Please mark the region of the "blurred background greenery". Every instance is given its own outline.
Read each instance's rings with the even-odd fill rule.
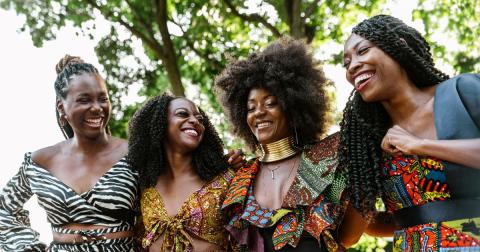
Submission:
[[[397,16],[400,7],[408,5],[411,19],[406,23],[413,23],[426,37],[432,47],[432,53],[436,61],[447,68],[449,73],[480,72],[480,28],[480,0],[352,0],[156,0],[1,0],[0,8],[14,11],[25,18],[21,31],[30,33],[34,45],[40,48],[45,41],[54,40],[59,30],[66,26],[75,26],[78,32],[98,42],[95,50],[110,91],[114,112],[110,125],[113,135],[127,138],[127,122],[142,102],[126,103],[121,99],[133,92],[144,100],[167,90],[176,95],[186,95],[197,102],[211,116],[226,144],[230,148],[243,147],[242,143],[234,139],[229,132],[229,126],[223,115],[212,88],[214,77],[228,64],[228,58],[244,58],[251,52],[282,36],[288,36],[303,39],[312,46],[316,57],[326,65],[340,67],[343,53],[343,43],[350,34],[351,27],[367,17],[382,13]],[[351,251],[389,251],[387,240],[364,236]],[[331,124],[336,125],[342,116],[339,109],[332,105]],[[99,23],[108,24],[108,32],[99,35],[96,28]],[[338,96],[332,81],[330,92],[332,103]]]

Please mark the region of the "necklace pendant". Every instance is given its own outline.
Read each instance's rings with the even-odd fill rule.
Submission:
[[[274,170],[269,171],[271,172],[271,176],[272,180],[275,180],[274,171]]]

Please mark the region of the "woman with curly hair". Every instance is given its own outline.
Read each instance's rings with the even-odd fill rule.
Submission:
[[[24,161],[18,172],[7,184],[0,195],[0,251],[134,251],[133,234],[134,220],[137,197],[137,173],[126,163],[127,141],[110,136],[107,126],[111,113],[111,107],[106,84],[95,67],[79,58],[66,55],[56,66],[57,77],[55,82],[57,122],[67,140],[25,155]],[[39,203],[46,211],[48,222],[52,225],[53,241],[48,248],[38,240],[40,234],[30,228],[28,213],[22,206],[35,194]]]
[[[462,74],[451,79],[435,67],[430,52],[430,46],[417,30],[408,26],[398,19],[387,15],[379,15],[363,21],[353,28],[351,35],[345,44],[344,59],[347,79],[355,88],[345,110],[341,126],[340,161],[349,170],[350,203],[368,219],[375,219],[366,232],[376,235],[394,235],[394,251],[480,251],[480,239],[478,231],[480,226],[480,191],[477,186],[480,176],[480,74]],[[375,217],[375,202],[378,197],[382,197],[388,212],[393,215],[394,222],[386,223],[388,219]]]
[[[345,203],[342,199],[342,193],[345,186],[346,178],[343,169],[337,166],[337,154],[338,134],[319,139],[325,131],[325,114],[327,110],[327,98],[325,92],[326,79],[318,64],[313,58],[303,42],[290,39],[282,39],[271,44],[261,52],[251,54],[247,59],[232,62],[216,79],[216,87],[219,92],[219,99],[230,119],[235,134],[241,137],[252,150],[256,150],[258,157],[248,162],[236,172],[222,208],[229,217],[227,228],[232,236],[246,251],[336,251],[341,248],[336,232],[345,208]],[[349,229],[352,234],[354,229]]]
[[[204,112],[191,101],[182,97],[174,97],[166,93],[150,100],[139,110],[135,114],[129,125],[129,160],[132,165],[139,173],[139,181],[141,192],[141,213],[143,220],[142,246],[150,251],[225,251],[228,246],[228,237],[224,230],[225,220],[220,210],[221,205],[225,197],[226,192],[234,173],[229,167],[227,160],[223,153],[223,145],[215,129]],[[236,152],[231,158],[237,163],[241,160]]]

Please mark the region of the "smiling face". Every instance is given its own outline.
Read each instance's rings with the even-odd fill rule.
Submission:
[[[260,88],[258,89],[252,89],[249,94],[247,104],[247,123],[249,126],[251,131],[256,137],[259,143],[265,144],[274,142],[291,135],[291,132],[283,110],[278,102],[277,98],[265,89]]]
[[[167,134],[166,143],[172,148],[176,148],[178,151],[187,153],[195,150],[199,146],[202,139],[205,128],[203,124],[203,117],[195,104],[189,100],[184,98],[176,98],[170,102],[168,109],[167,120],[168,124],[167,129]]]
[[[346,42],[344,48],[344,65],[346,69],[346,78],[360,94],[364,101],[368,102],[381,101],[388,99],[398,91],[399,87],[396,83],[403,79],[408,78],[404,69],[393,59],[374,44],[366,39],[353,33]]]
[[[99,75],[89,74],[83,74],[78,76],[74,76],[69,83],[65,98],[58,102],[58,110],[65,114],[67,120],[74,132],[75,136],[84,136],[88,138],[93,139],[106,134],[105,130],[108,123],[111,111],[111,107],[106,86],[103,80]]]

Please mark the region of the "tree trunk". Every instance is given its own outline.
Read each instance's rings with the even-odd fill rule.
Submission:
[[[168,20],[167,15],[167,4],[166,0],[157,0],[157,22],[163,44],[163,56],[161,59],[167,71],[167,75],[170,82],[171,88],[172,93],[177,96],[185,96],[185,91],[182,82],[179,68],[177,62],[177,58],[173,44],[168,30],[167,23]]]
[[[290,14],[291,12],[290,34],[293,38],[298,39],[305,37],[304,30],[304,26],[302,21],[301,12],[301,0],[291,0],[291,5]]]

